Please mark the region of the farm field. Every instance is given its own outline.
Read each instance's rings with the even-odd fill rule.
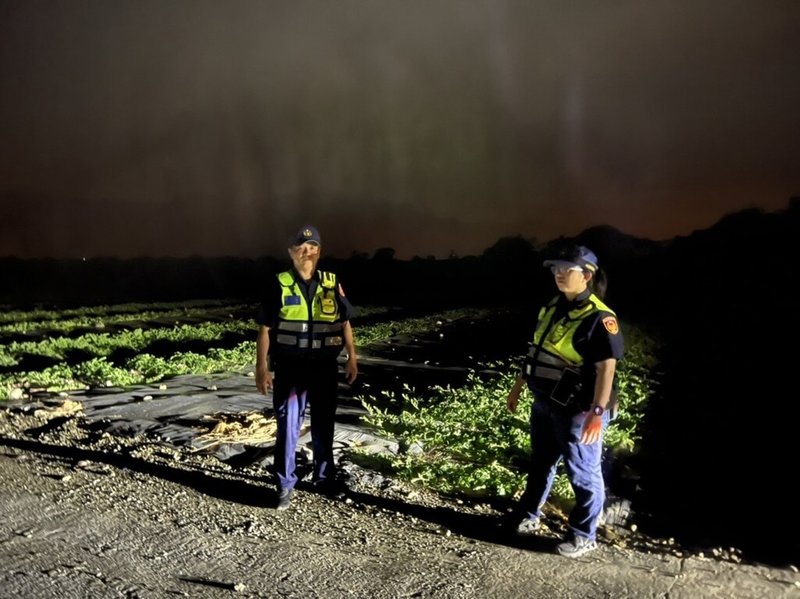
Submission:
[[[169,376],[191,373],[217,373],[242,370],[252,362],[255,350],[255,305],[217,301],[197,301],[183,303],[129,304],[57,311],[43,310],[5,312],[0,319],[0,393],[14,399],[39,394],[79,389],[118,386],[155,382]],[[379,309],[364,309],[364,317],[383,311]]]
[[[362,307],[354,321],[362,374],[354,388],[342,387],[341,412],[349,414],[351,424],[366,427],[399,442],[402,447],[425,447],[420,451],[359,457],[373,468],[387,469],[408,480],[443,493],[509,498],[521,493],[525,460],[529,450],[526,415],[529,403],[515,416],[504,409],[504,397],[515,376],[514,362],[525,350],[527,336],[518,315],[509,310],[461,309],[428,314],[410,314],[397,308]],[[186,303],[131,304],[52,311],[6,312],[0,321],[0,392],[12,400],[101,395],[144,387],[177,377],[252,375],[255,352],[255,304],[200,300]],[[623,409],[607,435],[607,443],[615,453],[632,453],[640,433],[637,428],[653,386],[648,377],[653,370],[652,345],[634,329],[628,332],[631,360],[621,366],[619,378]],[[572,492],[563,474],[556,481],[554,497],[569,502]]]
[[[515,371],[512,361],[525,349],[526,333],[514,311],[465,309],[423,314],[381,307],[360,310],[354,323],[360,358],[360,379],[352,388],[341,384],[335,453],[348,478],[344,504],[313,496],[301,482],[296,509],[284,517],[269,509],[274,498],[268,471],[273,433],[270,398],[256,393],[252,379],[255,305],[197,301],[185,305],[172,304],[111,306],[59,313],[43,311],[5,315],[3,325],[4,392],[13,398],[0,405],[0,464],[6,484],[0,503],[13,522],[0,579],[17,596],[53,597],[93,589],[87,596],[159,596],[163,593],[214,596],[237,587],[259,597],[262,577],[276,576],[277,561],[256,558],[259,547],[303,548],[280,539],[282,529],[317,546],[307,567],[334,573],[343,568],[364,568],[372,550],[376,568],[389,567],[381,556],[387,551],[410,577],[399,582],[407,594],[423,597],[541,596],[517,586],[525,577],[508,578],[487,565],[501,559],[551,569],[552,545],[565,529],[570,492],[562,477],[557,481],[543,536],[531,545],[505,538],[496,526],[521,488],[527,444],[525,416],[508,415],[503,396]],[[792,572],[740,566],[742,555],[733,548],[686,548],[671,539],[652,539],[632,525],[631,515],[618,510],[602,529],[604,545],[595,559],[628,566],[607,567],[606,589],[614,593],[637,586],[631,568],[662,566],[663,573],[640,583],[642,592],[672,587],[677,567],[688,573],[680,587],[690,596],[718,575],[736,583],[726,596],[781,595],[797,582]],[[635,453],[640,415],[654,387],[647,374],[656,371],[652,342],[629,326],[630,362],[620,371],[620,390],[629,404],[607,436],[609,446],[621,455]],[[324,596],[394,596],[382,583],[358,582],[341,573],[319,579],[312,587]],[[552,578],[545,588],[566,590],[578,575],[584,597],[598,590],[578,565],[571,575]],[[35,511],[47,514],[35,524],[24,514]],[[254,570],[236,566],[244,560],[261,564]],[[231,559],[213,559],[214,547]],[[419,564],[421,550],[433,568]],[[165,576],[159,561],[170,555]],[[40,359],[39,370],[25,367]]]

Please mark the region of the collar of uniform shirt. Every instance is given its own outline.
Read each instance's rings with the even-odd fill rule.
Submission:
[[[296,270],[297,269],[292,268],[294,278],[295,282],[299,284],[300,288],[305,295],[307,299],[311,297],[315,291],[318,280],[318,271],[315,271],[311,278],[307,281],[304,280]]]
[[[591,291],[588,287],[587,289],[577,296],[576,296],[574,300],[570,301],[562,294],[559,298],[557,305],[557,311],[560,313],[569,311],[585,303],[591,294]]]

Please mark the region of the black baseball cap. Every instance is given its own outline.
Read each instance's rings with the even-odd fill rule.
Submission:
[[[316,246],[321,246],[321,238],[317,229],[313,226],[309,225],[305,225],[299,229],[295,235],[290,238],[290,246],[298,246],[304,243],[310,243],[318,245]]]

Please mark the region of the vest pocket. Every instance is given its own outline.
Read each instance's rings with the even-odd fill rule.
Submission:
[[[554,402],[562,406],[569,406],[578,397],[582,389],[583,383],[580,371],[574,369],[566,368],[563,372],[560,378],[551,392],[550,399]]]

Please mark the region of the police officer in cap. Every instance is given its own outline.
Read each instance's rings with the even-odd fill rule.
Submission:
[[[354,313],[335,274],[316,270],[321,250],[321,238],[316,228],[310,225],[302,227],[290,240],[288,250],[293,267],[271,279],[257,318],[259,325],[257,343],[256,386],[263,395],[272,389],[274,410],[278,424],[274,466],[278,490],[278,509],[288,509],[297,480],[295,453],[307,406],[311,407],[311,430],[313,450],[313,482],[315,489],[328,493],[336,491],[335,468],[332,449],[337,398],[338,357],[343,348],[347,355],[345,370],[346,381],[351,384],[355,381],[358,371],[353,334],[350,321]]]
[[[563,251],[557,258],[543,262],[551,269],[559,294],[540,310],[532,342],[520,375],[507,397],[508,410],[515,413],[522,388],[527,386],[534,398],[530,422],[532,452],[526,487],[517,512],[522,518],[515,530],[519,536],[535,535],[560,459],[564,459],[567,474],[575,494],[575,505],[569,516],[569,535],[556,548],[558,553],[567,557],[578,557],[596,548],[596,528],[604,506],[605,491],[601,465],[603,431],[615,406],[614,379],[616,364],[623,354],[623,339],[615,313],[603,301],[606,285],[595,254],[584,246],[573,246]]]

